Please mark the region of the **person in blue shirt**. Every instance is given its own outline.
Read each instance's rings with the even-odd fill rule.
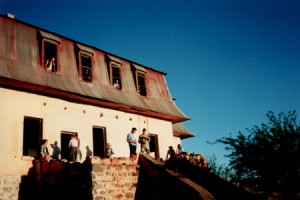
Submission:
[[[136,128],[132,128],[131,132],[128,134],[127,135],[127,141],[129,145],[130,153],[130,157],[131,157],[135,158],[136,156],[136,149],[137,143],[136,139],[135,134],[137,130]]]

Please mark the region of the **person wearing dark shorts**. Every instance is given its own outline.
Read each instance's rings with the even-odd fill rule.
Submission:
[[[132,128],[131,132],[128,134],[127,135],[127,141],[129,145],[130,153],[130,157],[136,157],[136,151],[137,143],[136,139],[135,134],[137,130],[136,128]]]

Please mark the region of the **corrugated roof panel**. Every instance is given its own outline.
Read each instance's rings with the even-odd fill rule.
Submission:
[[[122,61],[120,59],[109,54],[106,54],[106,55],[109,59],[118,63],[122,63]]]
[[[148,71],[144,68],[136,64],[132,64],[132,65],[135,69],[143,72],[147,72]]]
[[[44,38],[46,38],[50,40],[52,40],[56,42],[60,42],[60,38],[57,36],[51,33],[46,32],[41,30],[39,30],[40,35]]]
[[[189,137],[194,137],[194,135],[181,123],[174,123],[176,124],[172,124],[173,130],[173,132],[174,136],[179,137],[182,139],[191,138]]]
[[[3,77],[7,78],[11,78],[11,76],[8,69],[7,65],[9,65],[9,63],[7,61],[0,59],[0,76]]]
[[[93,49],[83,45],[76,43],[76,46],[81,50],[93,55],[94,53],[93,54],[94,50]]]
[[[19,62],[9,62],[8,65],[8,69],[12,79],[15,79],[20,81],[29,82],[35,84],[45,85],[44,84],[42,77],[41,79],[40,73],[40,69],[31,65],[25,63]]]
[[[61,78],[63,81],[65,85],[65,87],[67,92],[76,93],[82,95],[86,95],[86,94],[82,89],[79,84],[78,80],[74,79],[76,80],[71,79],[68,77],[66,77],[62,76]]]

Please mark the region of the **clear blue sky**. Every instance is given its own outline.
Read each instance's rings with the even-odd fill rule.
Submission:
[[[222,157],[226,154],[223,144],[209,145],[205,141],[214,141],[231,133],[235,135],[239,130],[243,131],[254,126],[266,121],[266,112],[271,110],[277,113],[281,111],[297,110],[298,116],[300,109],[300,0],[158,0],[97,0],[93,1],[63,0],[56,1],[48,0],[0,0],[0,14],[13,13],[17,19],[96,47],[144,65],[168,73],[166,77],[171,94],[176,100],[177,106],[192,120],[184,122],[185,126],[197,137],[184,140],[183,145],[185,150],[203,154],[208,157],[215,153],[220,163],[228,161]]]

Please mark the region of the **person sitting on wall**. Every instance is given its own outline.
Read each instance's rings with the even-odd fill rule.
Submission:
[[[184,151],[180,143],[179,145],[178,143],[176,153],[180,158],[183,158],[184,157],[183,152],[184,154]]]
[[[166,160],[170,160],[171,158],[175,157],[175,152],[172,146],[169,146],[169,148],[167,152],[166,159]]]
[[[204,155],[201,154],[200,157],[200,167],[207,168],[208,168],[208,163],[205,158]]]
[[[166,168],[175,170],[177,168],[176,164],[177,166],[176,159],[176,154],[172,146],[169,146],[169,148],[167,152],[165,167],[166,165]]]
[[[43,139],[42,142],[40,153],[41,159],[43,160],[50,161],[50,157],[49,152],[47,147],[48,141],[47,139]]]
[[[112,148],[110,143],[107,143],[106,154],[106,158],[112,159],[112,157],[114,154],[114,152]]]

